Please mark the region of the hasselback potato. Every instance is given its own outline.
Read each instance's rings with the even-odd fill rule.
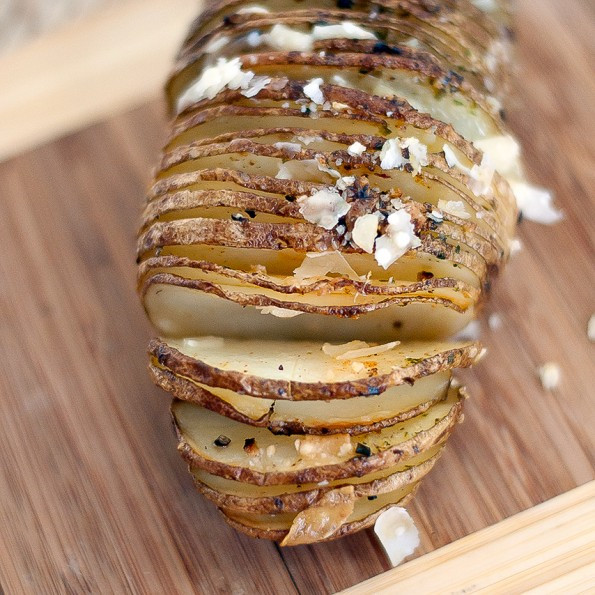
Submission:
[[[153,381],[174,396],[172,411],[181,453],[189,465],[198,490],[215,503],[229,523],[248,534],[292,545],[333,539],[372,525],[385,510],[409,501],[422,477],[432,468],[460,417],[464,392],[451,377],[453,369],[470,366],[482,353],[478,343],[452,340],[479,312],[495,276],[508,259],[518,214],[515,188],[525,187],[518,145],[501,119],[510,61],[509,11],[506,3],[459,0],[262,0],[257,3],[233,0],[212,1],[191,27],[166,87],[173,122],[144,209],[138,244],[138,285],[143,304],[159,335],[148,348]]]

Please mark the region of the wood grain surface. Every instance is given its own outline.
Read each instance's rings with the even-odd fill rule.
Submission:
[[[168,398],[148,382],[144,349],[151,332],[135,295],[133,247],[142,196],[165,131],[162,103],[152,102],[0,164],[0,475],[0,593],[332,593],[388,570],[388,564],[370,532],[327,544],[285,550],[235,534],[195,491],[177,454],[168,416]],[[498,312],[503,326],[484,333],[490,356],[463,377],[474,397],[467,403],[465,423],[458,428],[443,458],[424,483],[410,508],[422,535],[418,556],[593,480],[595,346],[587,340],[586,323],[595,309],[594,224],[592,190],[595,185],[593,44],[595,12],[589,1],[521,0],[518,14],[519,64],[517,99],[508,116],[522,139],[532,177],[555,190],[567,219],[552,228],[524,222],[519,234],[524,246],[496,285],[487,313]],[[535,369],[546,361],[556,361],[562,368],[562,384],[553,392],[543,391]]]
[[[445,593],[485,593],[490,592],[511,593],[590,593],[595,586],[595,536],[592,531],[595,524],[595,481],[581,486],[441,548],[344,591],[342,595],[391,595],[397,592],[421,595],[441,595]]]

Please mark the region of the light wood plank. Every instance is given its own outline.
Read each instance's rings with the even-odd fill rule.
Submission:
[[[389,595],[397,592],[421,595],[440,595],[446,593],[524,593],[533,590],[539,593],[563,592],[569,594],[589,591],[595,587],[595,482],[590,482],[567,493],[462,539],[345,591],[344,595]]]
[[[140,105],[160,92],[176,51],[192,19],[199,10],[200,2],[185,0],[132,0],[104,8],[83,21],[72,23],[32,42],[21,49],[0,58],[0,160],[106,118],[113,114]]]

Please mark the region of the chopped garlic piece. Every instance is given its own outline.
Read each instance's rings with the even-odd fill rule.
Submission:
[[[315,159],[303,160],[288,161],[283,163],[279,166],[279,170],[276,176],[277,179],[291,179],[307,181],[320,181],[320,172],[322,171],[334,177],[340,177],[339,173],[323,166]]]
[[[511,256],[513,256],[517,254],[522,250],[523,246],[521,240],[517,238],[513,238],[510,242],[509,249],[510,247],[510,252]]]
[[[488,13],[497,11],[499,9],[497,0],[471,0],[472,4],[473,4],[479,9],[483,11]]]
[[[271,306],[265,307],[257,307],[261,314],[270,315],[280,318],[293,318],[302,314],[304,314],[304,312],[292,310]]]
[[[237,14],[269,14],[270,12],[269,10],[263,7],[256,5],[252,5],[254,6],[249,6],[241,8],[235,12]]]
[[[298,198],[299,210],[306,220],[327,230],[333,229],[338,223],[340,218],[346,215],[352,206],[347,203],[337,189],[333,188],[324,188],[309,196],[305,195]]]
[[[481,165],[474,164],[471,168],[464,166],[459,160],[453,150],[448,144],[443,145],[446,162],[450,168],[457,168],[471,179],[469,186],[476,196],[482,196],[488,194],[491,190],[491,186],[495,171],[488,153],[484,154]]]
[[[478,320],[472,320],[461,330],[452,338],[455,341],[474,341],[479,339],[481,335],[481,326]]]
[[[183,341],[184,346],[190,349],[211,350],[215,350],[224,348],[224,339],[220,337],[210,336],[204,336],[206,337],[194,338],[185,338]]]
[[[500,329],[502,326],[502,319],[500,315],[496,313],[492,313],[489,317],[488,320],[488,324],[491,330],[495,331],[496,330]]]
[[[411,165],[413,174],[418,175],[421,171],[422,167],[428,165],[428,159],[427,146],[422,143],[415,137],[410,137],[401,139],[395,138],[387,140],[384,144],[380,152],[381,166],[383,170],[398,169],[404,167],[407,163]],[[402,153],[405,148],[409,154],[409,158],[405,158]]]
[[[408,161],[403,157],[401,148],[399,144],[399,139],[389,139],[384,144],[380,152],[381,168],[386,170],[402,168]]]
[[[543,224],[554,224],[562,220],[564,216],[562,212],[554,207],[553,202],[553,194],[546,189],[534,186],[524,182],[518,181],[511,181],[510,184],[516,199],[519,208],[525,218],[532,221]]]
[[[441,211],[445,212],[462,219],[468,219],[472,216],[466,211],[465,204],[463,201],[448,201],[440,199],[438,203],[438,207]]]
[[[307,52],[311,50],[313,45],[313,40],[311,35],[294,29],[282,24],[275,24],[272,28],[269,33],[263,35],[262,40],[274,49],[282,51],[294,51]]]
[[[595,342],[595,314],[592,314],[588,322],[587,330],[587,334],[589,341],[594,342]]]
[[[329,436],[307,435],[303,437],[296,439],[294,443],[296,450],[303,459],[308,460],[315,460],[321,458],[337,457],[342,458],[351,454],[354,450],[350,436],[346,434],[334,434]]]
[[[275,149],[276,148],[282,149],[286,149],[292,152],[297,153],[301,152],[302,148],[303,147],[299,144],[290,142],[278,142],[274,144]]]
[[[342,38],[363,40],[370,39],[375,40],[376,38],[375,34],[366,30],[350,21],[343,21],[342,23],[334,25],[318,25],[314,26],[312,35],[315,40],[336,39]]]
[[[369,348],[369,344],[363,341],[355,340],[344,344],[337,345],[333,345],[329,343],[325,343],[322,348],[323,352],[330,357],[337,358],[342,355],[352,350],[365,348]]]
[[[380,214],[376,212],[364,215],[356,219],[352,233],[352,240],[355,244],[366,252],[370,254],[374,252],[374,245],[378,230],[378,226],[380,218]]]
[[[420,175],[422,167],[428,165],[427,146],[422,143],[415,137],[412,137],[401,140],[400,147],[409,151],[409,161],[413,169],[413,173]]]
[[[474,145],[483,152],[488,155],[495,169],[504,177],[513,176],[520,177],[522,174],[520,168],[520,159],[521,153],[520,146],[516,139],[510,135],[501,135],[486,138],[481,140],[475,141]]]
[[[408,556],[414,553],[420,542],[419,533],[411,517],[405,509],[401,507],[392,507],[381,514],[375,522],[374,530],[393,567],[397,566]]]
[[[222,49],[229,43],[230,39],[228,36],[224,36],[212,39],[204,48],[204,53],[211,54],[219,52]]]
[[[271,78],[260,76],[256,77],[253,72],[242,70],[242,65],[239,58],[234,58],[230,60],[220,57],[215,65],[209,67],[202,71],[200,77],[196,80],[183,92],[178,100],[177,107],[179,113],[189,106],[204,99],[212,99],[226,87],[233,90],[242,89],[242,94],[248,97],[254,96],[267,85],[271,82]]]
[[[354,156],[358,156],[362,155],[365,151],[366,150],[366,146],[361,143],[357,141],[350,145],[347,150],[350,155]]]
[[[316,502],[296,516],[291,526],[288,534],[281,543],[282,546],[307,544],[317,542],[332,536],[349,517],[353,513],[355,500],[354,491],[354,485],[344,487],[331,490]]]
[[[254,96],[258,94],[258,93],[272,82],[272,79],[264,76],[260,76],[258,77],[254,77],[249,85],[246,89],[241,91],[241,94],[249,98]]]
[[[323,277],[330,273],[338,274],[353,280],[359,280],[359,276],[349,264],[343,255],[337,251],[329,251],[331,252],[313,253],[307,253],[301,265],[294,270],[294,275],[299,281],[310,278]]]
[[[561,370],[558,364],[554,362],[548,362],[539,367],[538,371],[542,386],[546,390],[550,391],[558,387],[561,379]]]
[[[354,361],[351,363],[351,367],[356,374],[358,374],[364,371],[365,369],[365,365],[360,362]]]
[[[340,361],[345,360],[355,359],[377,355],[392,350],[401,343],[399,341],[395,341],[381,345],[371,346],[365,342],[356,340],[342,345],[334,345],[327,343],[323,345],[322,349],[325,354]]]
[[[321,105],[325,102],[324,96],[320,87],[323,82],[323,78],[316,78],[311,80],[308,84],[303,87],[304,94],[317,104]]]
[[[384,235],[376,240],[375,258],[379,265],[386,269],[402,256],[409,250],[421,246],[421,241],[415,233],[414,225],[413,225],[410,214],[404,210],[399,210],[389,215],[388,220],[388,227]]]
[[[341,177],[337,180],[336,185],[337,188],[342,191],[346,190],[348,187],[352,186],[355,182],[355,176],[344,176],[346,177]]]
[[[298,141],[306,146],[314,142],[322,142],[323,138],[319,136],[305,136],[299,135],[294,138],[294,140],[298,140]]]

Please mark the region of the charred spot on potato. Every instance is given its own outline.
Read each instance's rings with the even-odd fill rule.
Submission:
[[[259,450],[259,449],[256,443],[256,439],[254,438],[247,438],[246,440],[245,438],[243,449],[246,453],[250,455],[254,455],[258,454]]]

